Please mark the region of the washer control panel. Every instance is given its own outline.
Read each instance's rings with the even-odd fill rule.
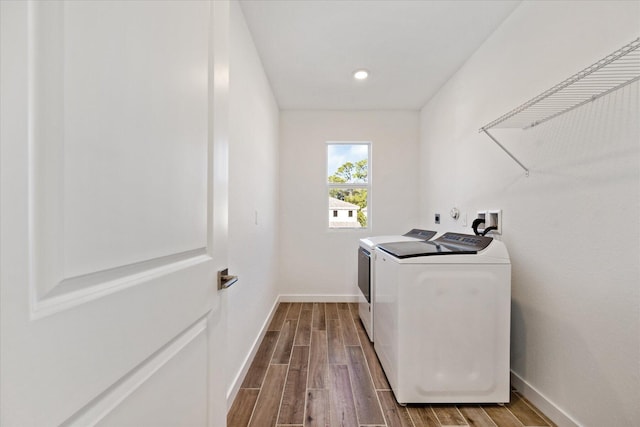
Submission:
[[[493,239],[490,237],[464,234],[448,232],[439,237],[432,242],[453,248],[469,250],[480,251],[486,248],[490,244]]]

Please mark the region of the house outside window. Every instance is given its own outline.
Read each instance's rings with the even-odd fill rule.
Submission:
[[[368,216],[368,205],[370,194],[370,176],[371,172],[370,163],[371,142],[327,142],[327,180],[329,207],[329,229],[348,229],[367,228],[370,220]]]

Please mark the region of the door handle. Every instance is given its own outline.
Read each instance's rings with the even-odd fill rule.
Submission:
[[[233,275],[228,275],[228,268],[223,269],[225,270],[218,271],[217,278],[218,286],[218,290],[227,289],[238,281],[238,277]]]

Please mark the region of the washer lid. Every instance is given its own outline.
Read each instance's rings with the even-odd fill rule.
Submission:
[[[432,241],[419,241],[386,243],[378,245],[380,249],[400,259],[415,257],[442,255],[452,255],[475,254],[489,246],[493,239],[489,237],[469,235],[456,233],[447,233]]]

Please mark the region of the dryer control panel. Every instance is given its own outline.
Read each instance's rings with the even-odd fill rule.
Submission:
[[[414,229],[413,229],[408,232],[404,234],[404,236],[409,237],[410,237],[422,240],[429,240],[437,233],[434,231],[430,230]]]

